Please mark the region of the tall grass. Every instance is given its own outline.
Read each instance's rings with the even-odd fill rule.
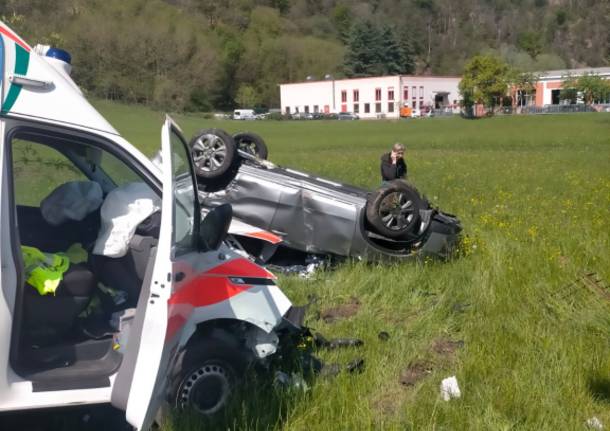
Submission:
[[[365,340],[362,348],[318,353],[326,361],[343,363],[362,355],[367,366],[363,374],[314,379],[307,393],[285,393],[264,382],[250,390],[225,423],[223,429],[350,430],[382,429],[555,430],[583,429],[586,419],[595,416],[610,427],[610,306],[589,279],[601,278],[600,286],[610,283],[610,114],[581,114],[577,115],[502,118],[474,121],[441,118],[396,122],[225,122],[178,117],[187,135],[203,127],[222,127],[232,132],[245,129],[260,133],[268,143],[272,161],[369,188],[379,185],[378,158],[395,141],[406,143],[409,178],[437,206],[461,217],[466,235],[464,255],[448,263],[432,262],[383,265],[348,263],[333,271],[320,273],[312,280],[283,277],[280,284],[295,303],[304,303],[312,293],[320,298],[310,309],[307,324],[329,337],[354,336]],[[151,155],[159,144],[160,114],[100,103],[100,108],[126,137]],[[319,311],[351,301],[353,296],[362,303],[356,315],[329,324],[319,317]],[[439,398],[439,382],[450,375],[456,375],[464,396],[446,403]],[[413,386],[402,386],[398,380],[406,368],[419,361],[431,369]],[[207,425],[182,416],[164,427],[168,430],[193,430]],[[453,353],[438,349],[439,342],[460,340],[465,343]],[[380,330],[391,334],[386,342],[377,338]],[[597,274],[583,280],[584,273]]]

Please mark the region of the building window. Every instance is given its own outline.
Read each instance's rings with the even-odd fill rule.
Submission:
[[[328,114],[329,112],[330,114],[330,109],[329,105],[324,105],[324,113]]]
[[[346,90],[342,90],[341,93],[341,101],[342,103],[346,103],[347,101],[347,92]]]
[[[375,112],[377,113],[381,113],[381,108],[382,104],[380,103],[376,103],[375,106]]]
[[[389,88],[388,91],[388,99],[389,101],[393,101],[394,99],[394,90],[393,88]]]
[[[419,91],[420,89],[419,93],[419,97],[422,98],[424,97],[424,87],[422,86],[420,86]]]
[[[341,112],[347,112],[347,106],[346,104],[342,104],[341,107]]]
[[[304,107],[304,111],[305,113],[309,113],[309,105],[305,105]]]
[[[381,88],[377,88],[376,90],[375,88],[375,101],[380,101],[381,99]]]
[[[412,103],[412,108],[415,109],[417,108],[417,103],[418,102],[414,101]]]
[[[419,108],[422,109],[424,104],[423,101],[420,101],[419,104]]]
[[[394,111],[394,102],[389,102],[388,105],[388,111],[389,113],[393,113]]]
[[[407,100],[409,95],[409,91],[407,86],[406,85],[403,89],[403,100]]]
[[[359,90],[353,90],[353,101],[355,102],[359,102]]]
[[[417,87],[413,86],[412,89],[412,97],[414,100],[417,96],[416,91],[417,93]]]
[[[369,103],[365,103],[364,106],[364,113],[370,113],[370,105]]]
[[[299,113],[299,107],[297,106],[295,106],[295,113]]]
[[[354,103],[353,108],[353,112],[355,113],[359,113],[359,103]]]
[[[286,106],[285,108],[285,112],[286,114],[290,114],[290,110],[291,111],[289,106]]]
[[[318,105],[314,105],[314,113],[319,113],[319,107]]]

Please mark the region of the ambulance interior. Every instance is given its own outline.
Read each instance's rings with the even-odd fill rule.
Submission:
[[[34,390],[50,390],[109,386],[108,377],[117,371],[122,360],[125,339],[120,337],[124,318],[133,320],[138,299],[146,295],[143,282],[153,257],[159,233],[160,212],[156,211],[137,224],[125,247],[124,255],[111,257],[93,253],[102,225],[101,206],[112,190],[136,184],[152,195],[160,196],[159,187],[152,178],[142,178],[129,164],[138,163],[105,142],[93,142],[89,137],[23,128],[10,137],[14,214],[13,227],[19,236],[12,241],[16,267],[21,268],[16,297],[11,347],[11,364],[18,375],[34,382]],[[38,288],[29,283],[22,246],[34,247],[44,253],[68,255],[70,263],[54,293],[41,294]],[[88,202],[78,202],[81,197]]]

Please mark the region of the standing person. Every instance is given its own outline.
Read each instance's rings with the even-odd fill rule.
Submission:
[[[381,160],[381,170],[382,182],[391,181],[397,179],[404,179],[407,174],[407,167],[404,158],[405,146],[400,143],[395,143],[392,148],[391,152],[382,155]]]

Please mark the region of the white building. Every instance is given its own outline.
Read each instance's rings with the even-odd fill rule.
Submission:
[[[429,109],[454,109],[459,113],[459,97],[458,85],[461,78],[456,76],[414,76],[396,75],[387,76],[347,79],[328,79],[320,81],[309,81],[298,83],[289,83],[280,85],[282,112],[286,114],[305,113],[328,113],[351,112],[358,114],[362,118],[398,118],[402,107],[422,110]]]

